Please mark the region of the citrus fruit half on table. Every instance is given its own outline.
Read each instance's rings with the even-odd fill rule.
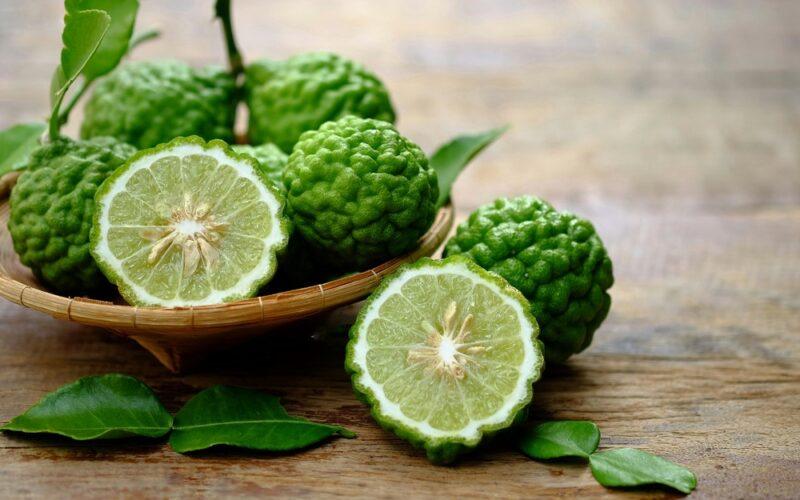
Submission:
[[[477,446],[484,436],[510,426],[532,400],[532,385],[540,376],[543,365],[542,347],[538,340],[538,327],[525,298],[501,278],[484,270],[464,257],[451,257],[440,262],[426,258],[401,268],[385,280],[364,305],[350,333],[346,361],[356,391],[372,408],[372,414],[380,424],[425,450],[430,461],[445,463],[452,461],[461,453]]]
[[[105,181],[97,192],[91,251],[104,274],[117,285],[123,297],[133,305],[172,307],[214,304],[253,296],[273,275],[276,269],[276,253],[284,249],[288,241],[289,225],[283,214],[283,196],[271,185],[252,158],[233,153],[223,141],[205,142],[197,137],[176,139],[166,144],[139,152]]]

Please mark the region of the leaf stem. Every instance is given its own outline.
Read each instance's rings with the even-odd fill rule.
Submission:
[[[152,29],[138,34],[130,41],[127,52],[129,54],[137,47],[143,43],[157,38],[161,36],[161,31],[157,29]]]
[[[67,104],[64,110],[59,113],[59,126],[65,125],[68,121],[69,115],[78,102],[90,87],[94,80],[84,79],[81,86],[75,93]]]
[[[232,23],[231,8],[231,0],[217,0],[215,6],[216,15],[220,20],[222,24],[228,56],[229,68],[233,77],[236,78],[243,73],[244,69],[243,59],[235,39]]]
[[[63,92],[57,96],[56,101],[53,106],[53,109],[49,120],[48,137],[49,141],[52,142],[60,137],[61,120],[61,116],[59,112],[64,96]]]

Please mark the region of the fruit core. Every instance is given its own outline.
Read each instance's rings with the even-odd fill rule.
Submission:
[[[167,222],[164,226],[147,232],[145,236],[156,242],[148,255],[148,264],[155,265],[174,246],[178,247],[183,255],[183,276],[193,275],[202,264],[206,270],[210,270],[219,260],[219,243],[226,228],[226,224],[216,221],[209,204],[204,202],[194,202],[190,194],[185,193],[183,205],[172,210]]]
[[[443,316],[440,328],[436,328],[427,321],[421,322],[421,328],[426,332],[427,336],[425,343],[410,350],[407,356],[407,362],[423,364],[428,371],[443,377],[450,377],[460,380],[466,376],[467,366],[473,363],[477,365],[479,361],[472,355],[487,351],[488,347],[476,345],[468,340],[471,333],[473,314],[467,314],[459,325],[455,321],[458,306],[455,301],[451,301]]]

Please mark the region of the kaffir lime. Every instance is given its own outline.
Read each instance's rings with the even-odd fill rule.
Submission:
[[[29,267],[38,279],[55,292],[67,295],[86,295],[109,288],[108,282],[98,268],[89,252],[89,241],[94,211],[94,195],[100,184],[136,151],[133,147],[110,138],[96,138],[85,142],[61,138],[37,149],[32,155],[26,169],[21,175],[11,194],[11,208],[8,226],[15,249],[22,263]]]
[[[445,255],[463,254],[472,259],[482,267],[498,274],[523,293],[531,303],[531,311],[539,323],[548,361],[563,362],[571,355],[585,349],[591,343],[594,333],[606,317],[612,301],[607,291],[613,284],[612,264],[604,245],[590,222],[570,213],[557,211],[549,204],[537,198],[523,196],[512,199],[499,199],[476,210],[457,230],[446,246]]]
[[[108,179],[97,192],[91,251],[106,276],[118,286],[123,297],[131,304],[168,307],[214,304],[253,296],[274,274],[278,253],[284,249],[288,240],[288,222],[283,216],[284,199],[281,193],[271,185],[251,157],[234,153],[223,141],[205,142],[197,137],[175,139],[167,144],[137,153]]]
[[[435,462],[451,462],[459,454],[477,446],[483,438],[514,424],[532,400],[532,384],[540,377],[543,361],[537,324],[524,297],[501,278],[485,271],[465,257],[452,257],[439,262],[425,258],[404,267],[385,279],[364,305],[351,332],[345,361],[356,391],[372,408],[372,415],[381,425],[426,451],[428,458]]]

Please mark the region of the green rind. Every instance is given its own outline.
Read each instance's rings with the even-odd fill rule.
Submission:
[[[349,115],[378,119],[394,123],[396,117],[389,93],[382,81],[372,72],[356,62],[333,53],[321,52],[311,52],[298,54],[282,61],[261,60],[250,64],[245,70],[245,101],[249,110],[248,136],[253,144],[273,142],[288,154],[303,132],[316,129],[324,123]]]
[[[102,237],[99,230],[100,220],[100,200],[107,194],[115,180],[119,178],[134,163],[142,158],[174,147],[188,144],[201,146],[204,150],[221,149],[232,158],[249,165],[271,193],[275,196],[279,204],[277,215],[280,231],[283,238],[277,243],[269,257],[269,264],[260,278],[254,281],[246,293],[232,294],[223,298],[221,302],[228,302],[250,298],[256,295],[260,289],[270,281],[277,270],[277,258],[285,252],[291,232],[291,222],[283,215],[286,203],[285,196],[272,183],[262,171],[257,161],[252,156],[234,152],[227,143],[218,139],[207,141],[198,136],[177,137],[168,143],[138,152],[106,179],[95,194],[95,208],[90,240],[90,251],[100,269],[109,281],[117,286],[122,297],[131,305],[146,307],[160,307],[162,305],[141,300],[112,266],[101,257],[96,249]]]
[[[441,260],[434,260],[426,257],[402,266],[390,276],[384,279],[362,306],[356,322],[350,330],[346,351],[345,368],[351,377],[354,392],[361,401],[370,406],[372,416],[381,427],[408,441],[414,446],[425,451],[428,459],[434,464],[448,464],[453,462],[458,456],[471,450],[478,446],[482,440],[520,422],[520,417],[524,415],[533,398],[533,385],[540,377],[544,369],[543,345],[538,339],[539,330],[538,324],[531,313],[527,301],[522,294],[499,276],[485,270],[466,257],[454,256]],[[454,262],[461,263],[477,275],[499,287],[501,291],[520,303],[523,313],[533,326],[531,340],[535,351],[538,355],[538,361],[527,381],[528,390],[524,396],[511,410],[508,417],[500,423],[482,426],[478,430],[478,437],[474,439],[448,438],[432,438],[382,413],[378,399],[372,391],[358,381],[364,370],[354,362],[355,344],[364,321],[365,316],[371,305],[387,288],[396,279],[405,271],[427,267],[442,268]]]
[[[135,148],[111,138],[99,138],[83,141],[61,138],[39,147],[33,151],[24,171],[11,192],[9,200],[11,207],[7,227],[20,261],[29,267],[38,280],[54,292],[64,295],[90,295],[107,291],[111,287],[90,254],[90,236],[94,206],[92,202],[96,191],[105,179],[136,152]]]
[[[168,142],[175,137],[196,135],[208,139],[233,140],[237,97],[236,83],[229,73],[221,67],[194,68],[181,61],[167,59],[127,62],[101,80],[86,102],[80,136],[85,139],[97,136],[112,136],[142,149]]]

